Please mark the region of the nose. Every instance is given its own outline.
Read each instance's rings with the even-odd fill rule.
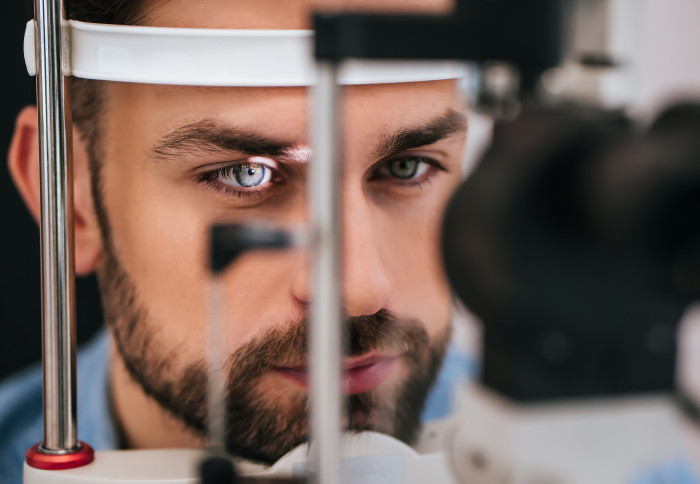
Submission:
[[[381,228],[373,216],[370,203],[360,195],[351,199],[344,197],[342,253],[342,282],[343,310],[347,316],[352,317],[374,314],[386,306],[390,293],[390,280],[382,259],[380,241]],[[309,277],[310,268],[308,257],[295,273],[292,287],[293,297],[303,305],[307,305],[312,299]]]

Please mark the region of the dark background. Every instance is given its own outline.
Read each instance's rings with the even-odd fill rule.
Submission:
[[[3,1],[3,11],[0,17],[0,44],[3,48],[3,68],[1,80],[2,90],[0,108],[0,194],[0,289],[0,324],[2,328],[0,339],[0,378],[41,359],[41,306],[39,230],[20,197],[8,173],[6,159],[16,116],[22,108],[35,102],[35,80],[27,74],[23,57],[23,37],[26,21],[34,16],[26,2],[19,0]],[[94,277],[78,279],[76,286],[78,341],[86,341],[101,324],[102,320],[98,294]]]

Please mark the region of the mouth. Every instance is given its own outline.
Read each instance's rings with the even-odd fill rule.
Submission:
[[[399,359],[399,355],[392,355],[372,353],[342,360],[342,390],[344,394],[354,394],[363,393],[373,389],[387,379]],[[282,367],[275,367],[273,371],[288,380],[300,386],[305,390],[309,388],[308,373],[308,367],[304,366]]]

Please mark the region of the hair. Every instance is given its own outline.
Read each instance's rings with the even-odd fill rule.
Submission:
[[[88,153],[93,170],[97,170],[99,165],[99,134],[102,116],[104,112],[105,96],[104,81],[82,79],[73,77],[71,81],[71,98],[73,123],[87,145]],[[67,19],[93,23],[129,25],[137,25],[146,23],[144,12],[144,4],[149,0],[65,0]]]
[[[67,18],[86,22],[112,24],[122,24],[127,25],[138,24],[143,22],[142,12],[141,7],[145,0],[67,0]]]

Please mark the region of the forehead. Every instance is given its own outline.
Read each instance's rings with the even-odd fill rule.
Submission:
[[[454,0],[235,0],[152,0],[146,2],[146,24],[157,26],[202,28],[255,29],[309,29],[309,19],[314,10],[331,9],[396,12],[445,13],[453,7]]]
[[[118,113],[121,104],[128,100],[130,107],[129,116],[138,115],[141,126],[149,122],[152,134],[184,123],[208,119],[218,120],[240,127],[263,127],[265,131],[290,139],[302,139],[307,136],[308,90],[304,88],[231,88],[114,84],[110,87],[112,105]],[[453,0],[235,0],[146,0],[145,23],[156,26],[196,28],[258,29],[308,29],[310,15],[316,9],[419,12],[446,12],[452,7]],[[363,135],[371,131],[396,129],[411,123],[442,114],[449,108],[460,109],[455,80],[368,86],[352,86],[344,89],[344,112],[346,123],[355,134]]]
[[[309,94],[308,89],[299,87],[277,88],[262,87],[254,88],[173,86],[114,83],[110,86],[110,112],[119,117],[124,116],[124,124],[145,128],[154,135],[183,124],[207,119],[223,122],[228,125],[260,131],[285,139],[305,140],[308,130]],[[463,111],[456,80],[364,86],[352,86],[344,88],[343,117],[347,135],[363,137],[396,130],[421,122],[429,120],[450,110]],[[127,103],[128,110],[122,109]]]

